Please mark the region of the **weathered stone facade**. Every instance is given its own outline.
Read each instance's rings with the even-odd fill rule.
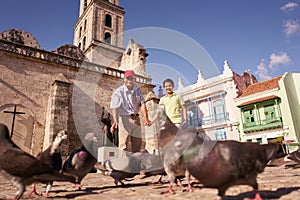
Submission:
[[[104,106],[108,111],[111,96],[114,89],[123,83],[123,71],[116,69],[89,62],[83,59],[84,55],[80,49],[72,45],[65,45],[51,52],[39,48],[39,44],[34,46],[38,48],[28,46],[23,42],[16,42],[8,38],[0,37],[0,69],[1,73],[0,78],[0,122],[5,124],[11,127],[13,115],[3,111],[12,111],[15,105],[17,105],[17,111],[26,113],[22,115],[17,113],[14,127],[13,140],[23,149],[35,155],[48,146],[58,131],[62,129],[67,130],[69,137],[66,145],[64,145],[63,154],[68,155],[69,151],[77,147],[81,144],[79,137],[80,133],[94,132],[99,136],[98,146],[103,145],[103,126],[99,120]],[[145,95],[154,88],[149,77],[137,76],[137,82],[142,88]],[[31,43],[38,44],[38,42],[30,35],[32,39]],[[22,35],[23,31],[17,30]]]
[[[126,69],[134,69],[137,74],[137,84],[142,87],[142,91],[145,95],[153,89],[150,76],[146,74],[145,63],[147,54],[142,45],[136,44],[132,39],[124,50],[124,9],[120,7],[118,0],[80,0],[79,16],[74,28],[74,45],[66,44],[52,51],[46,51],[41,48],[38,42],[31,34],[25,31],[16,29],[6,30],[0,34],[0,68],[1,72],[0,81],[0,122],[12,127],[13,116],[15,116],[14,130],[12,138],[21,148],[30,153],[35,154],[48,147],[57,132],[63,129],[67,130],[69,136],[67,143],[63,143],[62,154],[66,155],[81,144],[80,136],[93,132],[98,136],[98,146],[105,144],[104,132],[105,128],[101,120],[103,111],[110,112],[109,105],[113,90],[123,83],[123,74]],[[10,112],[16,108],[17,112],[26,113],[13,115]],[[130,48],[133,54],[128,54]]]

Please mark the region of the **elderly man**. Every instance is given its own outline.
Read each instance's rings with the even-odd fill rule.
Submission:
[[[142,137],[141,127],[139,115],[140,110],[143,115],[144,121],[144,125],[147,126],[151,125],[151,121],[149,120],[146,107],[144,98],[142,94],[141,88],[135,85],[135,74],[133,70],[128,70],[124,72],[124,84],[118,88],[113,92],[110,108],[112,109],[113,123],[111,129],[112,134],[118,127],[119,137],[119,148],[125,151],[127,155],[131,153],[143,151],[145,150],[145,143]]]

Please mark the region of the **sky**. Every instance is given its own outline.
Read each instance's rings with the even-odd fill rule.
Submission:
[[[173,78],[177,87],[178,77],[182,78],[184,85],[194,84],[197,80],[199,69],[204,78],[209,78],[223,71],[223,64],[226,59],[232,70],[239,74],[247,70],[254,74],[259,81],[261,81],[282,75],[286,72],[300,72],[300,0],[250,0],[246,1],[236,0],[188,0],[184,1],[174,0],[120,0],[120,6],[125,9],[125,34],[127,39],[132,37],[137,42],[144,46],[149,54],[146,65],[147,71],[152,77],[154,84],[161,84],[165,78]],[[30,0],[22,1],[2,0],[0,10],[0,32],[13,28],[22,29],[32,34],[43,48],[47,50],[53,50],[65,44],[73,44],[73,37],[74,25],[78,18],[79,12],[79,0]]]

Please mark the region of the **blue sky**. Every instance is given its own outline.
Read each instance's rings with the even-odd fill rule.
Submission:
[[[172,0],[153,0],[149,1],[139,0],[120,0],[120,4],[125,10],[125,31],[146,27],[156,27],[178,32],[185,37],[198,43],[213,61],[219,71],[223,70],[223,61],[227,59],[232,70],[240,74],[246,70],[255,75],[260,81],[281,75],[285,72],[300,72],[300,0],[291,1],[283,0],[250,0],[246,1],[236,0],[229,0],[225,1],[219,0],[190,0],[186,1]],[[42,48],[49,50],[53,50],[65,44],[73,44],[73,29],[79,13],[79,0],[32,0],[20,1],[2,0],[0,10],[0,32],[13,28],[22,29],[32,34],[38,41]],[[186,56],[176,55],[171,51],[165,51],[148,48],[149,56],[147,60],[148,71],[153,78],[154,83],[161,83],[163,79],[170,75],[177,82],[176,74],[184,77],[185,85],[197,82],[197,69]],[[180,47],[185,45],[183,40],[174,40],[174,44]],[[205,75],[209,68],[199,68]],[[198,54],[190,49],[190,54]],[[168,72],[167,68],[172,70],[177,73]],[[161,69],[167,70],[160,74]],[[138,38],[135,42],[141,42]]]

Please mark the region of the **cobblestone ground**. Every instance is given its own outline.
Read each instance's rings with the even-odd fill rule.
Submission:
[[[136,176],[135,178],[125,182],[127,187],[115,186],[112,178],[98,173],[89,173],[82,183],[83,186],[81,192],[74,189],[72,184],[65,182],[55,182],[48,199],[74,199],[78,200],[91,199],[108,199],[112,200],[117,199],[143,199],[147,200],[154,199],[193,199],[210,200],[215,198],[217,193],[217,189],[202,188],[201,184],[194,183],[193,185],[195,189],[193,192],[184,192],[182,187],[175,187],[176,191],[175,194],[167,194],[161,195],[160,193],[168,188],[168,185],[166,177],[162,178],[165,182],[162,184],[150,184],[158,178],[156,177],[150,177],[143,179],[141,175]],[[291,199],[295,200],[300,199],[300,169],[284,169],[284,167],[267,167],[264,172],[260,174],[258,178],[259,188],[261,192],[261,196],[265,199],[282,199],[286,200]],[[230,200],[243,199],[248,197],[253,197],[254,193],[251,187],[247,186],[234,186],[227,190],[225,199]],[[0,199],[10,199],[14,196],[16,191],[10,182],[10,181],[0,176]],[[23,199],[47,199],[43,196],[35,197],[27,197],[32,186],[27,186],[27,191],[23,194]],[[45,187],[41,184],[37,184],[37,192],[45,192]]]

